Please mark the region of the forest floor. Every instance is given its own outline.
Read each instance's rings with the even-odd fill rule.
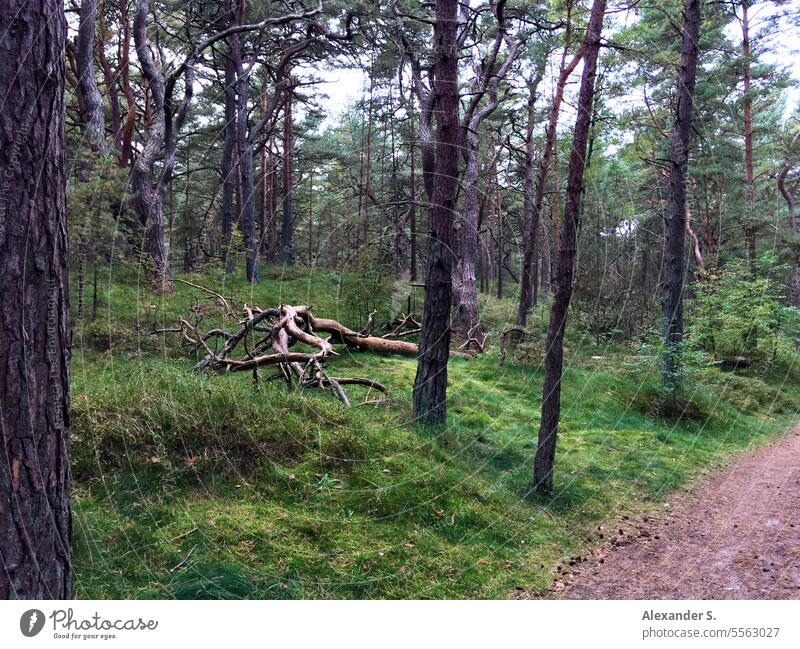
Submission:
[[[570,578],[556,582],[554,594],[573,599],[800,599],[800,476],[800,427],[795,427],[787,435],[755,451],[741,455],[724,468],[713,472],[693,489],[663,504],[663,513],[644,517],[619,529],[613,541],[596,550],[587,562],[581,562]]]
[[[348,389],[354,407],[346,408],[328,392],[289,390],[265,369],[257,385],[247,373],[207,375],[192,371],[195,359],[176,334],[153,335],[155,328],[175,326],[180,316],[202,321],[202,328],[234,326],[207,294],[181,283],[169,297],[153,295],[137,274],[116,268],[100,275],[97,309],[88,300],[84,319],[75,318],[73,338],[72,458],[76,592],[80,598],[460,598],[553,597],[552,585],[608,541],[608,530],[662,510],[664,502],[737,454],[765,446],[796,422],[800,406],[800,364],[728,373],[706,363],[691,370],[681,395],[664,397],[657,344],[592,335],[586,326],[591,314],[576,303],[567,336],[555,497],[545,499],[531,492],[531,471],[540,414],[543,346],[548,320],[547,305],[539,305],[529,321],[531,340],[500,363],[497,339],[514,317],[516,299],[481,295],[482,319],[491,335],[488,352],[471,361],[456,358],[449,364],[448,425],[434,429],[414,425],[410,406],[415,358],[342,351],[329,365],[340,376],[369,376],[389,387],[388,398],[378,400],[361,386]],[[370,311],[388,300],[371,275],[267,266],[257,286],[213,272],[182,277],[251,305],[314,304],[315,312],[360,329]]]

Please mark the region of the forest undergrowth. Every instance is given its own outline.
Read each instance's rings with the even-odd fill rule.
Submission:
[[[153,334],[154,329],[174,327],[180,316],[223,325],[217,304],[200,290],[178,282],[174,296],[153,295],[138,277],[115,271],[114,279],[101,278],[97,299],[73,325],[72,457],[76,593],[83,598],[502,598],[521,593],[545,593],[568,566],[606,538],[618,520],[656,510],[665,497],[738,452],[771,440],[793,422],[800,404],[800,372],[793,362],[726,371],[702,358],[691,366],[679,394],[663,393],[658,350],[643,342],[596,336],[576,317],[567,333],[562,418],[554,498],[546,500],[532,491],[532,468],[539,422],[547,304],[537,306],[528,324],[530,338],[501,362],[498,341],[515,314],[516,300],[481,295],[482,322],[489,333],[487,351],[473,360],[450,360],[447,425],[425,428],[412,423],[411,393],[416,365],[414,358],[343,351],[328,363],[338,374],[368,376],[388,387],[386,396],[348,385],[352,407],[346,408],[328,391],[291,390],[264,367],[256,384],[251,373],[202,374],[191,370],[196,358],[176,334]],[[359,329],[364,311],[377,310],[377,319],[391,316],[391,281],[371,292],[356,277],[305,268],[268,267],[257,286],[216,273],[185,277],[235,300],[266,308],[284,303],[313,305],[316,313]]]

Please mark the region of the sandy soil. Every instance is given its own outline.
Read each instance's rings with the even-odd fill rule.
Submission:
[[[726,467],[710,475],[690,492],[680,495],[664,505],[663,514],[625,523],[619,529],[607,530],[605,536],[613,539],[589,557],[576,557],[571,560],[570,574],[557,581],[550,596],[577,599],[800,599],[800,431],[798,427],[770,445],[736,458]]]

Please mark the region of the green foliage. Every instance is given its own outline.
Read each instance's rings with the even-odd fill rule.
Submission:
[[[394,288],[394,271],[391,265],[382,261],[377,247],[363,246],[348,261],[346,269],[341,278],[340,299],[340,310],[338,315],[350,326],[359,329],[365,325],[371,312],[375,311],[375,322],[386,321],[390,316],[392,296]]]
[[[793,355],[800,327],[800,311],[784,303],[783,288],[779,280],[782,269],[776,265],[772,257],[766,256],[761,259],[759,272],[755,273],[742,262],[734,261],[727,268],[708,274],[698,288],[696,299],[692,302],[687,321],[687,342],[690,349],[706,352],[718,360],[727,357],[745,356],[753,363],[765,368],[776,362],[788,362]]]
[[[133,215],[127,204],[128,170],[119,167],[113,157],[98,158],[96,154],[88,150],[83,150],[67,188],[70,243],[70,251],[75,268],[82,261],[89,264],[110,262],[113,253],[118,264],[129,250],[129,241],[134,238],[135,227],[132,221]]]

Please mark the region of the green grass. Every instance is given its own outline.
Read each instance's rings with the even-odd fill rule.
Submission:
[[[345,408],[328,393],[288,391],[283,383],[265,380],[254,386],[250,375],[198,375],[174,335],[165,339],[148,334],[155,326],[172,326],[179,315],[204,312],[203,327],[222,324],[212,303],[198,291],[178,284],[175,297],[155,297],[132,277],[105,284],[96,322],[77,327],[73,356],[73,441],[76,591],[81,598],[493,598],[513,596],[516,588],[544,594],[562,561],[597,540],[596,527],[626,512],[641,511],[734,453],[770,439],[789,424],[797,410],[797,378],[726,375],[715,369],[700,371],[681,397],[692,408],[680,419],[661,416],[657,407],[657,363],[625,364],[631,352],[621,347],[595,349],[579,331],[570,331],[554,498],[546,500],[531,493],[530,484],[541,394],[541,366],[510,357],[501,369],[496,349],[473,361],[453,360],[450,365],[448,425],[433,430],[410,424],[410,397],[416,361],[406,358],[344,353],[333,362],[337,374],[371,376],[390,386],[390,403]],[[339,275],[297,268],[282,276],[280,269],[267,269],[257,289],[218,275],[189,278],[253,304],[313,303],[318,313],[346,319]],[[484,317],[495,338],[514,309],[513,300],[485,299]],[[542,329],[547,313],[539,310],[531,327]],[[349,391],[356,405],[367,391],[355,386]]]

